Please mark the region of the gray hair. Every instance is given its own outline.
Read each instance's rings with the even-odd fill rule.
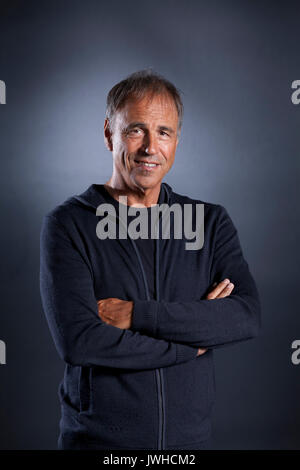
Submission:
[[[181,98],[181,91],[174,86],[171,82],[155,72],[153,72],[151,68],[138,71],[133,73],[115,85],[109,92],[107,96],[106,113],[106,117],[113,127],[114,117],[117,110],[121,109],[129,98],[141,99],[145,94],[149,92],[153,94],[162,94],[167,93],[173,100],[177,110],[178,116],[178,132],[181,128],[183,119],[183,104]]]

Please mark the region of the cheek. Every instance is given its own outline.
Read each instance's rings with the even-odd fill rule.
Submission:
[[[126,156],[133,153],[139,148],[139,143],[138,145],[137,141],[127,140],[120,142],[120,149],[122,153],[122,154]]]
[[[120,163],[123,164],[124,160],[125,160],[128,154],[128,149],[126,145],[123,140],[119,139],[119,140],[115,142],[114,148],[115,152],[115,161]]]
[[[133,153],[137,152],[140,148],[142,144],[142,141],[138,139],[131,139],[133,140],[129,140],[126,142],[126,146],[128,153]]]
[[[161,146],[161,150],[168,164],[173,162],[175,155],[175,146],[173,145],[167,144],[162,147]]]
[[[118,150],[117,155],[118,153],[118,159],[122,167],[126,167],[128,170],[132,165],[132,159],[134,158],[131,156],[136,154],[139,148],[139,146],[136,142],[130,141],[126,140],[128,141],[121,141]]]

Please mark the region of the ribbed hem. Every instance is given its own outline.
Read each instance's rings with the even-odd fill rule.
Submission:
[[[131,328],[133,330],[140,331],[138,332],[144,331],[151,335],[155,336],[157,329],[157,320],[158,302],[154,300],[134,300]]]
[[[178,343],[175,343],[177,347],[176,348],[176,363],[181,363],[186,362],[197,357],[198,349],[187,345],[183,345]]]

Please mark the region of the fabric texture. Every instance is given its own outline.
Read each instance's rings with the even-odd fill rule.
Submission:
[[[229,346],[258,336],[261,324],[260,301],[256,285],[243,254],[236,228],[226,209],[221,205],[194,199],[175,193],[169,184],[162,182],[159,201],[169,204],[190,204],[195,217],[196,204],[204,204],[204,246],[198,250],[185,250],[186,238],[175,239],[172,224],[169,239],[163,239],[161,232],[156,240],[111,239],[99,240],[95,228],[102,217],[95,214],[99,204],[113,203],[112,198],[102,184],[94,184],[81,194],[69,198],[45,215],[42,226],[40,244],[40,285],[42,304],[56,348],[65,365],[64,377],[59,385],[58,392],[61,408],[60,431],[57,448],[64,449],[158,449],[201,448],[211,437],[211,421],[216,395],[213,352],[215,348]],[[97,300],[113,297],[134,301],[132,328],[124,330],[103,322],[98,314]],[[207,300],[206,296],[213,283],[222,281],[226,276],[236,285],[231,295],[224,299]],[[208,347],[206,354],[197,357],[198,347]],[[116,224],[121,223],[116,215]]]

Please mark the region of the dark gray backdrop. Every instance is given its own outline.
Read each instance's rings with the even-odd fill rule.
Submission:
[[[291,363],[291,342],[300,338],[298,278],[300,106],[291,103],[291,82],[300,78],[299,21],[300,6],[296,2],[167,0],[137,1],[1,1],[0,38],[0,77],[7,85],[7,104],[0,107],[1,201],[1,302],[0,337],[7,345],[7,365],[0,365],[0,449],[56,449],[60,413],[57,390],[64,366],[55,349],[41,306],[39,291],[39,233],[43,215],[71,195],[81,192],[93,183],[103,183],[109,178],[112,168],[111,154],[103,147],[103,126],[106,94],[113,85],[130,73],[142,68],[151,67],[171,80],[183,91],[185,114],[182,135],[172,170],[164,179],[179,193],[225,205],[238,229],[244,253],[258,286],[262,301],[263,327],[260,338],[216,351],[217,402],[214,415],[215,449],[300,449],[300,367]]]

